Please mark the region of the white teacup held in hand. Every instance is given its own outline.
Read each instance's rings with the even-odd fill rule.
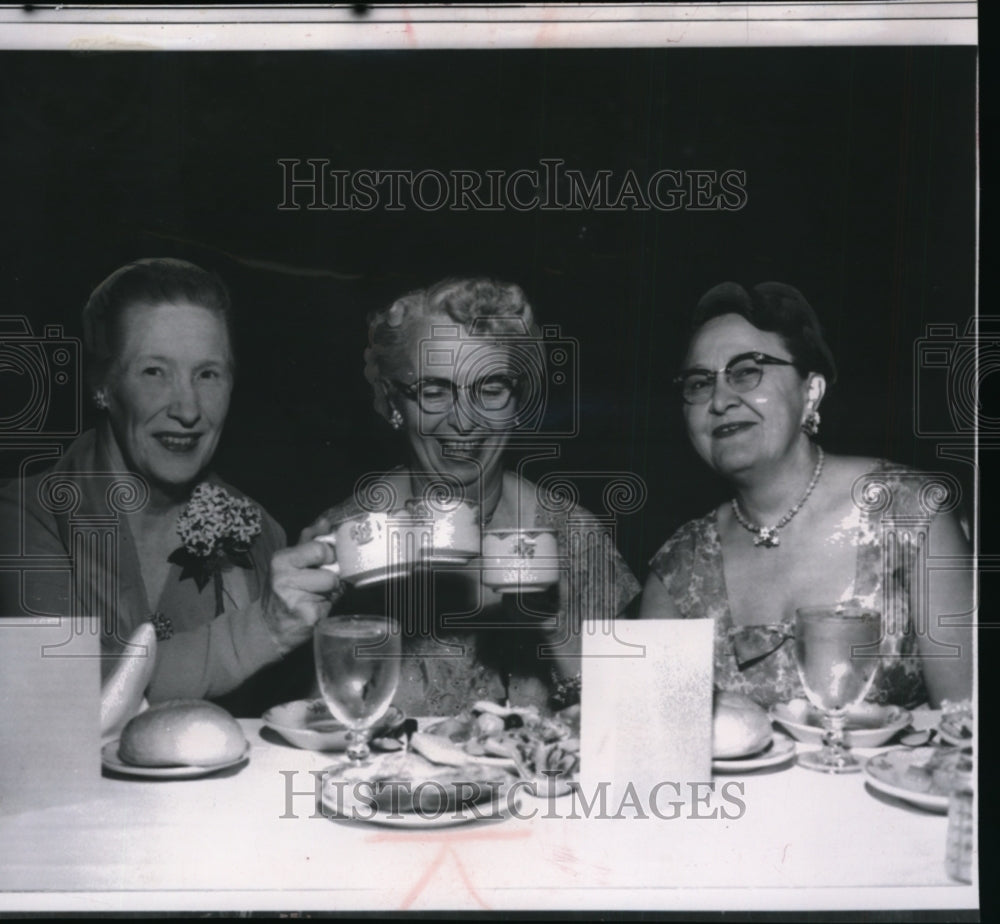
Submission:
[[[480,553],[480,508],[464,502],[430,503],[420,500],[406,501],[405,509],[413,521],[412,528],[420,560],[440,564],[461,564]]]
[[[345,582],[361,587],[404,576],[417,564],[461,564],[480,553],[480,529],[478,508],[463,502],[443,505],[410,500],[402,510],[390,512],[366,512],[350,518],[337,525],[329,534],[316,537],[316,541],[327,543],[336,549],[337,561],[322,567],[335,573]]]
[[[556,531],[548,529],[491,529],[483,532],[481,565],[483,584],[501,593],[541,592],[559,582],[559,558]]]

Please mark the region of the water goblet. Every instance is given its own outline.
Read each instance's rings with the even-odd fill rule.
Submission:
[[[847,711],[864,699],[873,682],[880,662],[878,650],[882,629],[882,615],[875,610],[841,605],[802,607],[795,612],[795,654],[798,671],[806,696],[815,707],[822,712],[825,731],[822,750],[799,754],[798,761],[802,767],[829,773],[846,773],[859,771],[861,766],[845,742],[844,728]]]
[[[370,753],[368,744],[371,728],[385,714],[396,692],[400,674],[401,636],[398,627],[390,617],[375,615],[332,615],[319,620],[314,627],[314,650],[318,682],[321,694],[332,715],[348,729],[347,755],[352,766],[358,766],[366,762]]]

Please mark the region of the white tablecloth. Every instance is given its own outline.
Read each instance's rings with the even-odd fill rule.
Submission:
[[[139,908],[319,909],[536,908],[588,909],[976,907],[976,889],[951,882],[944,870],[947,819],[874,792],[861,775],[827,776],[791,765],[716,779],[716,796],[697,811],[700,815],[724,805],[729,815],[740,815],[736,802],[717,798],[722,784],[746,806],[741,817],[658,819],[626,809],[622,818],[572,817],[568,800],[548,804],[527,799],[521,810],[536,817],[431,830],[398,830],[316,816],[312,771],[320,771],[339,758],[293,748],[256,721],[243,721],[252,749],[248,765],[197,780],[167,781],[104,777],[94,800],[0,818],[0,907],[108,910]]]

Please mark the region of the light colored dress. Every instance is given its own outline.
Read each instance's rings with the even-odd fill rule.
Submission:
[[[857,548],[853,593],[845,596],[844,602],[855,602],[882,611],[885,628],[880,668],[867,699],[907,707],[927,701],[918,652],[917,621],[914,611],[918,594],[917,577],[925,573],[926,535],[932,518],[942,512],[934,478],[881,459],[853,492],[858,507]],[[682,526],[649,562],[683,618],[710,618],[715,620],[714,672],[716,688],[743,693],[766,707],[805,695],[795,666],[792,615],[770,625],[737,626],[733,623],[724,574],[722,549],[715,511]]]
[[[335,608],[340,612],[387,612],[387,593],[412,601],[415,609],[407,611],[409,630],[404,627],[401,679],[394,703],[408,715],[455,715],[481,699],[552,709],[552,661],[537,649],[545,641],[531,622],[557,616],[557,624],[575,632],[583,619],[615,618],[640,594],[640,586],[617,551],[606,525],[576,503],[547,506],[537,502],[535,485],[508,471],[504,477],[503,496],[519,496],[522,528],[549,529],[556,531],[558,555],[566,564],[557,587],[545,592],[522,595],[499,595],[481,584],[477,569],[445,568],[434,574],[430,595],[415,588],[418,577],[391,582],[396,586],[379,585],[361,590],[348,589]],[[354,498],[325,513],[334,523],[365,512]],[[429,599],[430,607],[420,606],[420,599]],[[406,475],[405,470],[397,470],[392,476]]]
[[[261,708],[282,699],[266,674],[253,678],[261,669],[280,660],[281,653],[262,617],[261,595],[272,554],[286,545],[284,530],[261,509],[261,533],[250,548],[245,566],[234,565],[223,572],[223,610],[218,615],[214,583],[201,581],[180,563],[172,562],[160,600],[149,601],[126,511],[132,510],[143,491],[141,479],[127,472],[109,427],[103,425],[78,437],[50,469],[9,483],[0,490],[0,553],[22,573],[9,569],[0,574],[0,611],[6,616],[101,616],[102,667],[108,672],[124,642],[140,624],[159,612],[172,625],[173,635],[158,642],[156,668],[146,695],[150,703],[178,697],[212,698],[237,715],[260,715]],[[92,562],[100,561],[100,567],[83,568],[80,544],[96,540],[102,544],[90,551]],[[238,497],[245,496],[213,475],[205,478]]]

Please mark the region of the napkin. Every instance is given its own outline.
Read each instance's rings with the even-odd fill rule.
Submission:
[[[87,801],[97,795],[101,775],[99,723],[100,648],[97,618],[0,618],[0,743],[0,815]]]
[[[581,761],[580,780],[588,796],[604,784],[609,794],[608,805],[616,805],[629,794],[629,785],[641,800],[659,783],[675,784],[681,800],[692,792],[690,784],[711,782],[712,737],[713,619],[684,620],[622,620],[585,631],[583,642]]]
[[[144,697],[154,669],[157,643],[155,628],[151,622],[145,622],[138,627],[129,638],[125,650],[128,654],[121,657],[111,673],[104,682],[101,689],[101,736],[106,739],[119,732],[132,717],[148,706]]]

